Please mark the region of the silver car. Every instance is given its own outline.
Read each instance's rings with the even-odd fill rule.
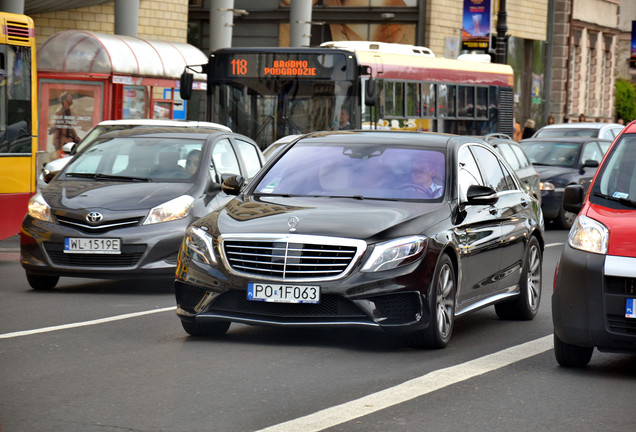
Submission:
[[[580,122],[576,123],[568,123],[547,125],[539,129],[533,136],[533,138],[545,138],[568,137],[589,137],[613,140],[623,130],[624,125],[616,123],[588,122]]]

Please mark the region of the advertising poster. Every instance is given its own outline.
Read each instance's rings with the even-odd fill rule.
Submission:
[[[630,55],[630,65],[632,68],[636,68],[636,21],[632,21],[631,43],[630,48],[631,46]]]
[[[491,0],[464,0],[464,5],[462,25],[462,50],[473,51],[482,51],[487,52],[489,48],[491,33]]]
[[[68,142],[78,142],[102,119],[102,86],[71,82],[61,82],[42,82],[40,93],[40,150],[49,153],[49,160],[60,156],[61,147]]]

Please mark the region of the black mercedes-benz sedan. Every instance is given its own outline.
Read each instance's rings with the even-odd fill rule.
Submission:
[[[53,289],[61,277],[106,278],[173,278],[177,263],[177,256],[187,226],[196,219],[222,206],[232,198],[221,191],[222,179],[236,174],[251,179],[262,166],[264,159],[257,145],[248,138],[230,131],[188,127],[148,128],[105,133],[75,155],[47,187],[30,199],[20,235],[21,262],[30,286],[35,289]]]
[[[456,317],[493,304],[500,319],[530,320],[536,315],[540,302],[544,224],[539,202],[528,194],[515,173],[490,145],[478,138],[416,132],[366,131],[315,132],[299,138],[275,155],[247,185],[239,176],[224,180],[223,190],[236,196],[223,208],[196,221],[187,229],[178,259],[175,286],[178,315],[186,332],[193,336],[224,335],[232,322],[259,325],[290,326],[357,326],[401,333],[412,347],[442,348],[449,342]]]

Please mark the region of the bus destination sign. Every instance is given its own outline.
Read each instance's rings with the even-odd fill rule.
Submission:
[[[278,54],[263,53],[259,54],[243,53],[233,53],[224,60],[227,77],[236,78],[270,78],[315,79],[331,79],[334,63],[338,64],[342,62],[337,60],[331,55],[320,54],[316,55],[304,55],[294,54],[286,56]]]

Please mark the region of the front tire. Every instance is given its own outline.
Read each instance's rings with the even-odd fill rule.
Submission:
[[[231,323],[229,322],[220,322],[208,323],[204,324],[182,320],[181,322],[182,326],[187,333],[192,336],[199,337],[216,337],[225,335],[229,328]]]
[[[526,248],[523,267],[519,284],[520,288],[520,294],[512,300],[495,304],[495,310],[499,319],[514,320],[532,320],[536,315],[538,311],[541,298],[542,270],[542,254],[539,242],[535,237],[531,237]]]
[[[456,276],[455,272],[450,256],[443,254],[440,260],[434,274],[433,284],[430,295],[428,297],[428,305],[430,313],[430,321],[428,327],[424,330],[413,333],[411,336],[410,345],[416,348],[427,348],[438,349],[446,347],[451,337],[454,325],[455,314]]]
[[[591,359],[594,347],[582,347],[570,344],[563,341],[554,333],[554,349],[555,357],[560,366],[565,367],[582,368],[588,365]]]
[[[26,273],[26,277],[28,282],[32,289],[39,290],[51,290],[55,287],[59,280],[59,276],[45,276]]]

